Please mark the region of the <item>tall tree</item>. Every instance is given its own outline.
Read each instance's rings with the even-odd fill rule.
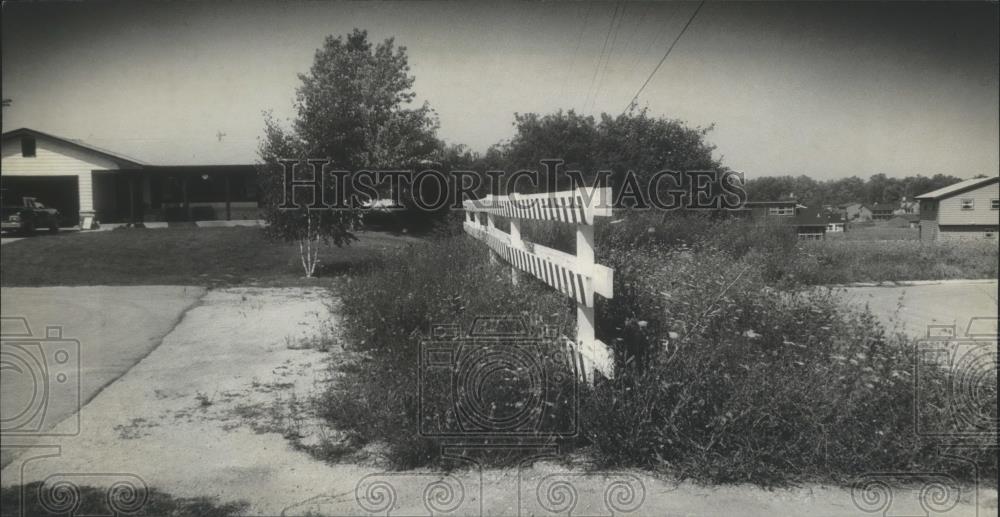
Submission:
[[[264,194],[264,211],[268,233],[277,238],[298,242],[305,276],[314,276],[319,260],[320,243],[329,243],[342,247],[355,239],[352,230],[360,217],[360,211],[349,203],[350,192],[336,188],[336,182],[331,179],[326,183],[325,202],[347,208],[308,208],[313,198],[296,199],[300,206],[294,209],[280,207],[285,201],[284,171],[280,160],[331,159],[331,168],[356,173],[361,170],[408,168],[436,154],[442,146],[435,135],[438,125],[436,116],[426,103],[412,109],[414,77],[410,75],[405,46],[396,47],[392,38],[373,46],[366,31],[356,29],[346,36],[328,36],[315,54],[309,73],[299,75],[301,83],[296,92],[296,118],[287,129],[266,113],[265,128],[259,151],[258,177]]]

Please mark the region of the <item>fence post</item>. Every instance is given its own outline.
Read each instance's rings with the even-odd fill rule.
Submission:
[[[493,232],[496,228],[494,217],[491,212],[486,212],[486,223],[488,231]],[[496,251],[491,248],[489,251],[489,263],[495,265],[499,263],[499,257]],[[491,195],[487,195],[487,203],[494,204],[494,200]]]
[[[614,358],[611,349],[596,337],[595,293],[609,299],[613,297],[613,269],[595,262],[595,218],[613,215],[608,200],[610,188],[595,188],[589,191],[582,187],[576,191],[540,194],[496,196],[488,195],[478,202],[468,201],[464,204],[466,209],[482,215],[486,220],[475,217],[464,225],[467,233],[489,245],[490,263],[499,263],[501,255],[510,264],[512,281],[516,284],[521,274],[528,273],[574,300],[577,310],[577,328],[576,339],[565,339],[572,360],[583,380],[596,381],[598,371],[611,379],[614,375]],[[568,223],[575,225],[576,249],[575,255],[523,240],[519,218]],[[509,233],[497,229],[494,214],[501,214],[511,220]],[[594,194],[599,196],[598,204],[594,206]]]
[[[577,345],[583,350],[591,352],[596,344],[596,325],[594,303],[593,296],[588,296],[587,303],[577,302]],[[591,271],[595,263],[594,242],[594,225],[576,225],[576,260],[581,271]],[[594,379],[593,371],[583,373],[588,378]],[[590,352],[586,356],[594,356]]]
[[[516,249],[524,249],[524,245],[521,236],[521,228],[520,221],[516,218],[510,218],[510,238],[511,246]],[[512,265],[510,266],[512,283],[516,286],[519,282],[520,276],[520,272],[516,266]],[[511,204],[516,204],[516,194],[512,192],[509,196]]]

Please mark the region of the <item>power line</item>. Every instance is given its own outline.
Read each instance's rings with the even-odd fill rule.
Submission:
[[[627,6],[624,0],[621,1],[622,8],[612,36],[609,49],[605,60],[603,69],[599,79],[591,101],[591,110],[595,107],[604,81],[607,76],[608,71],[622,23],[624,19]]]
[[[607,47],[610,37],[615,25],[615,21],[618,15],[618,12],[621,6],[620,2],[615,6],[605,39],[599,56],[599,59],[585,97],[584,109],[589,102],[591,93],[597,79],[597,76],[601,68],[601,64],[603,60],[605,51]]]
[[[705,0],[702,0],[696,9],[668,48],[664,55],[649,75],[646,80],[638,90],[626,106],[622,113],[623,115],[635,101],[649,83],[670,54],[677,43],[691,24],[705,3]]]

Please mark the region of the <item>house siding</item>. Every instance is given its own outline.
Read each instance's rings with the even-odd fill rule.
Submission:
[[[927,241],[932,241],[936,239],[938,234],[939,229],[937,221],[932,219],[932,220],[920,220],[919,232],[920,240]]]
[[[998,225],[967,225],[943,226],[939,227],[937,239],[944,242],[952,242],[974,240],[980,241],[986,239],[997,241]]]
[[[975,189],[959,193],[940,200],[938,204],[938,222],[942,227],[948,225],[997,225],[1000,214],[1000,210],[994,210],[990,208],[991,199],[1000,198],[1000,183],[994,182]],[[970,210],[961,210],[962,199],[974,199],[974,208]]]
[[[67,145],[38,136],[36,140],[36,155],[32,157],[22,157],[20,138],[11,138],[4,142],[2,148],[2,175],[11,177],[52,176],[74,176],[78,177],[79,208],[81,212],[90,212],[94,210],[93,199],[93,187],[92,170],[111,170],[119,168],[115,162],[85,152]]]

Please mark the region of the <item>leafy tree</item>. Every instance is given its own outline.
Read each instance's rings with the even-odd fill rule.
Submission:
[[[605,170],[611,171],[611,187],[619,188],[626,173],[630,171],[642,182],[658,171],[668,169],[677,171],[718,169],[722,165],[711,156],[715,148],[704,140],[712,128],[690,127],[678,120],[650,116],[646,110],[632,109],[618,116],[602,114],[600,122],[589,116],[578,115],[572,110],[540,115],[535,113],[515,114],[515,136],[510,140],[497,145],[489,150],[484,158],[489,167],[510,171],[521,169],[544,170],[540,163],[542,159],[564,159],[563,170],[580,170],[587,181],[592,180],[598,171]],[[569,178],[563,174],[556,183],[558,189],[569,188]],[[536,190],[543,190],[547,184],[543,178]]]
[[[268,234],[277,238],[298,242],[305,276],[314,276],[319,260],[320,243],[346,246],[355,239],[352,230],[360,221],[360,211],[349,203],[350,192],[337,188],[331,176],[327,177],[324,202],[342,207],[330,209],[308,208],[314,199],[300,189],[295,199],[300,208],[280,209],[285,199],[284,171],[280,160],[331,159],[329,170],[346,170],[353,174],[363,170],[407,168],[436,154],[442,146],[435,135],[439,123],[427,104],[412,109],[414,77],[410,75],[405,46],[396,47],[392,38],[373,46],[366,31],[356,29],[345,37],[328,36],[315,54],[309,74],[300,74],[295,105],[297,116],[287,129],[269,114],[265,114],[265,127],[259,150],[260,164],[258,174],[263,193]],[[297,171],[297,178],[308,179],[311,173],[306,166]]]

